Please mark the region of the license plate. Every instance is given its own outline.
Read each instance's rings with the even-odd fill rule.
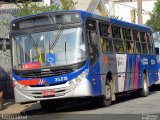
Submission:
[[[42,92],[42,96],[53,96],[55,92],[53,91],[55,90],[43,90]]]

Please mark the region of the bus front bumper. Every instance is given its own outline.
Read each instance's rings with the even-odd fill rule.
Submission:
[[[76,79],[74,79],[71,81],[66,82],[65,84],[52,86],[38,87],[33,87],[27,86],[23,87],[19,85],[16,85],[14,88],[15,99],[16,103],[29,102],[33,101],[37,101],[53,99],[61,99],[66,98],[81,97],[92,96],[92,94],[91,83],[85,78],[80,78],[78,82]],[[43,95],[42,94],[43,91],[48,91],[46,90],[50,90],[54,91],[54,94],[45,96]]]

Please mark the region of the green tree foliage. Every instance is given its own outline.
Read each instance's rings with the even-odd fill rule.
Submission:
[[[43,6],[38,5],[40,4],[34,3],[31,1],[33,0],[16,0],[15,4],[19,10],[18,11],[14,16],[16,17],[27,16],[27,15],[39,13],[44,12],[52,12],[58,10],[68,10],[73,6],[77,4],[77,2],[73,2],[73,0],[61,0],[62,6],[62,8],[60,8],[60,5]],[[6,19],[8,20],[2,20],[4,19],[0,18],[0,22],[9,30],[9,28],[10,18]]]
[[[42,12],[49,12],[53,11],[58,10],[60,9],[59,5],[44,6],[40,6],[39,4],[31,2],[33,1],[31,0],[18,0],[16,1],[22,3],[20,4],[16,4],[16,5],[19,9],[19,11],[17,15],[18,16],[24,16],[32,14],[34,14]]]
[[[75,2],[72,0],[60,0],[62,4],[62,9],[64,10],[68,10],[72,8],[70,7],[72,7],[78,3],[79,2]]]
[[[151,14],[150,12],[150,18],[146,23],[146,25],[152,27],[154,31],[160,31],[160,0],[156,0],[158,1],[155,3],[155,6],[152,12]]]

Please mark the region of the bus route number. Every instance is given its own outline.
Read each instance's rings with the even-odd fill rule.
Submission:
[[[59,77],[55,78],[55,82],[61,82],[69,80],[68,79],[68,77],[66,76],[64,77]]]

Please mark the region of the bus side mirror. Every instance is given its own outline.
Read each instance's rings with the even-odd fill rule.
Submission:
[[[96,33],[92,33],[91,36],[91,43],[95,46],[96,46],[98,42],[97,43],[98,39],[99,39],[97,34]]]

